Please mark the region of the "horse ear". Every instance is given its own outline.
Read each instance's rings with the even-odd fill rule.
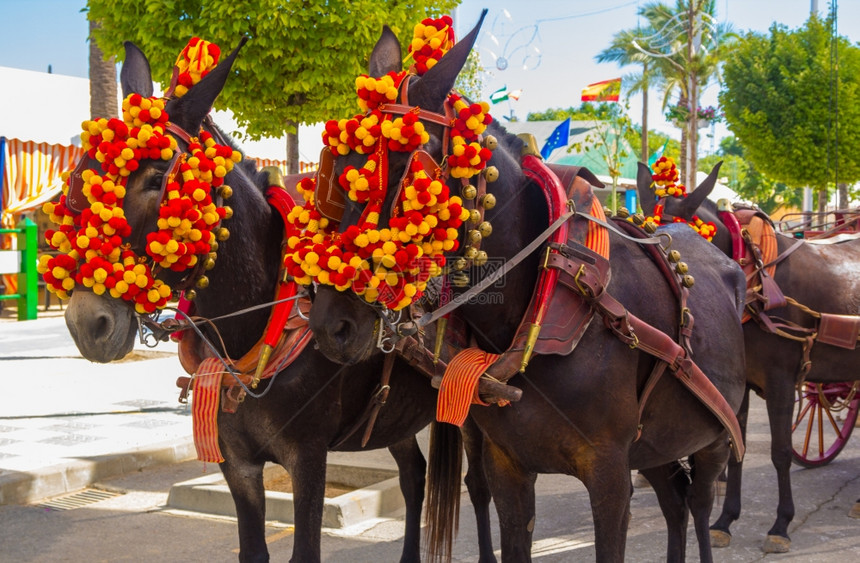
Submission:
[[[441,107],[453,87],[457,77],[465,64],[477,37],[488,10],[484,8],[476,25],[470,32],[439,60],[437,64],[427,71],[409,92],[410,104],[432,109]]]
[[[401,49],[400,43],[393,31],[385,24],[382,33],[371,54],[369,64],[369,76],[376,77],[381,77],[390,72],[398,72],[402,70]]]
[[[656,200],[654,192],[651,186],[653,178],[650,168],[642,162],[638,162],[637,177],[637,190],[641,207],[645,216],[653,216],[656,204]]]
[[[714,189],[718,175],[720,169],[723,161],[719,161],[713,168],[707,177],[697,188],[687,195],[681,202],[681,215],[688,219],[692,218],[692,216]]]
[[[243,36],[236,48],[198,83],[189,89],[187,93],[177,101],[168,111],[172,121],[183,127],[186,131],[193,132],[198,130],[203,120],[212,108],[215,100],[222,90],[231,70],[240,49],[248,40],[248,36]]]
[[[136,93],[144,97],[151,97],[153,94],[153,86],[150,67],[148,60],[142,51],[131,41],[124,42],[125,52],[125,59],[121,68],[120,74],[123,97]]]

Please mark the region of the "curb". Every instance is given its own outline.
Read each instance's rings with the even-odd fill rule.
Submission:
[[[402,495],[397,471],[328,464],[326,472],[327,482],[335,482],[356,488],[336,497],[324,499],[322,527],[326,528],[343,529],[371,519],[388,515],[404,507],[405,503]],[[222,474],[218,472],[175,484],[171,487],[166,508],[210,515],[236,517],[235,504]],[[267,521],[274,521],[288,525],[294,525],[293,493],[265,490],[266,505],[265,512]],[[265,473],[284,472],[279,466],[267,464]]]
[[[121,453],[98,456],[25,472],[10,471],[5,474],[0,474],[0,506],[11,504],[32,504],[56,496],[77,491],[92,485],[100,480],[127,475],[148,467],[171,464],[195,459],[197,454],[191,437],[187,439],[174,440]]]

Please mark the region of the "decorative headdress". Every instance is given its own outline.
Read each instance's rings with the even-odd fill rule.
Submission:
[[[661,224],[664,207],[662,200],[667,197],[683,198],[687,196],[686,187],[682,184],[677,183],[679,176],[679,172],[672,158],[662,156],[652,164],[652,185],[655,194],[661,201],[656,204],[654,210],[654,215],[645,218],[646,223],[651,222],[657,225]],[[713,222],[705,222],[695,214],[690,221],[676,216],[672,221],[686,223],[708,241],[712,240],[717,228]]]
[[[241,154],[229,147],[217,144],[209,133],[201,130],[198,138],[191,138],[186,154],[180,155],[178,165],[166,178],[156,231],[147,235],[146,256],[138,256],[125,241],[132,233],[123,208],[128,176],[138,168],[143,159],[171,161],[177,150],[177,141],[170,131],[169,117],[165,109],[166,99],[131,94],[122,102],[122,119],[98,119],[83,122],[82,144],[89,158],[99,162],[101,167],[82,170],[82,192],[88,206],[78,212],[68,205],[72,173],[64,173],[65,187],[58,203],[45,203],[43,209],[59,228],[46,231],[48,244],[61,253],[56,256],[42,255],[38,267],[49,290],[66,300],[76,285],[83,285],[99,295],[105,294],[134,303],[137,313],[147,314],[165,306],[172,294],[170,286],[156,278],[156,267],[180,272],[197,267],[201,257],[207,256],[207,266],[214,265],[217,233],[224,237],[227,231],[218,231],[220,220],[230,217],[231,209],[218,206],[213,200],[213,188],[226,197],[230,189],[224,185],[224,177],[241,158]],[[216,65],[220,52],[217,46],[193,37],[177,60],[172,92],[174,97],[181,97]]]
[[[409,71],[393,72],[378,78],[362,75],[355,82],[359,106],[365,113],[349,119],[331,120],[324,125],[323,142],[335,156],[355,153],[369,155],[360,169],[349,165],[337,179],[350,201],[366,204],[359,223],[339,232],[338,225],[321,214],[315,206],[316,179],[304,179],[298,187],[305,200],[304,205],[295,207],[287,218],[289,223],[288,250],[285,256],[285,270],[299,283],[308,284],[314,281],[343,291],[351,289],[370,303],[377,302],[392,310],[402,309],[421,297],[430,278],[441,274],[446,262],[445,253],[459,249],[458,228],[471,216],[459,196],[451,194],[441,171],[432,166],[428,168],[422,158],[412,158],[387,227],[379,228],[380,215],[388,186],[388,151],[411,153],[429,141],[429,135],[415,111],[396,116],[385,112],[385,104],[394,103],[407,74],[423,75],[455,44],[451,17],[444,16],[438,19],[426,19],[416,26],[409,50],[414,62]],[[480,144],[480,136],[492,120],[487,102],[469,103],[453,92],[446,101],[453,114],[453,122],[449,130],[451,154],[446,157],[447,175],[467,179],[484,170],[492,152]]]

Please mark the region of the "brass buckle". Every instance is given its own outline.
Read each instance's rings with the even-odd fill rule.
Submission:
[[[577,272],[574,276],[574,281],[577,287],[584,296],[588,296],[590,292],[589,292],[587,287],[582,285],[579,280],[581,276],[585,271],[585,265],[581,264]]]

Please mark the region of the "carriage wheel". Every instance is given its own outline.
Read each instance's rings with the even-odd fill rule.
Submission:
[[[794,462],[804,467],[811,468],[825,465],[834,459],[845,445],[854,427],[860,407],[860,396],[857,392],[860,381],[856,382],[834,383],[825,384],[806,382],[798,389],[798,396],[795,403],[795,415],[792,427],[792,450]]]

